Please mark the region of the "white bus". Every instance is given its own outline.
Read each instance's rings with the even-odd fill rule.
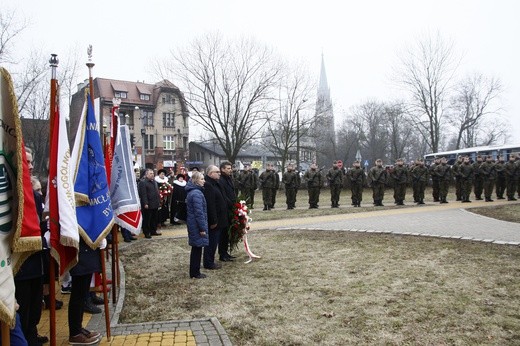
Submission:
[[[452,165],[456,160],[459,155],[465,155],[469,156],[472,161],[476,161],[476,155],[491,155],[496,160],[500,156],[504,156],[505,160],[508,160],[510,154],[515,154],[520,153],[520,142],[515,144],[511,144],[495,145],[474,147],[455,150],[435,153],[428,154],[424,156],[425,163],[430,164],[432,163],[435,157],[444,157],[448,160],[448,164]]]

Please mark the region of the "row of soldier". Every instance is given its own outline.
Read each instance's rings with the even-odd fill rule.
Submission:
[[[411,184],[414,203],[424,204],[426,186],[431,182],[433,202],[448,203],[447,198],[450,185],[455,184],[456,200],[465,203],[470,202],[470,195],[473,189],[476,200],[482,200],[482,194],[487,202],[492,202],[492,194],[495,189],[497,199],[505,199],[504,193],[509,201],[516,201],[515,193],[520,194],[520,155],[511,154],[507,162],[501,156],[495,161],[492,156],[477,156],[476,162],[471,162],[469,157],[460,156],[452,166],[448,164],[446,158],[437,157],[431,165],[427,166],[421,158],[407,165],[403,159],[398,159],[393,167],[384,166],[381,159],[376,160],[375,165],[366,172],[361,166],[359,161],[355,161],[350,169],[343,169],[336,160],[326,174],[313,163],[302,176],[291,163],[287,167],[287,171],[280,176],[275,170],[273,164],[267,164],[266,170],[258,176],[247,164],[241,173],[235,172],[234,177],[236,190],[248,204],[250,208],[254,207],[255,190],[260,188],[262,192],[263,210],[269,210],[274,208],[277,192],[282,184],[285,190],[287,209],[295,209],[296,197],[303,177],[308,192],[310,209],[318,208],[320,193],[326,182],[330,189],[332,209],[339,207],[340,194],[344,185],[349,185],[351,192],[352,206],[361,207],[364,186],[372,188],[374,206],[383,206],[384,193],[389,186],[393,187],[395,205],[404,205],[407,189]]]

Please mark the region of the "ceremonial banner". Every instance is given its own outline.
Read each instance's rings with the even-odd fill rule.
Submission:
[[[52,130],[52,136],[50,144],[49,173],[45,207],[45,211],[49,213],[49,222],[51,253],[59,266],[61,276],[78,262],[79,234],[75,208],[75,200],[73,186],[71,156],[65,120],[59,113],[59,93],[56,92],[56,100],[53,118],[51,122]]]
[[[0,320],[8,324],[13,325],[15,321],[15,301],[14,294],[15,290],[13,276],[26,258],[33,253],[42,249],[41,238],[38,215],[36,209],[23,140],[17,102],[11,77],[5,68],[0,68],[0,198]]]
[[[85,242],[93,249],[97,248],[102,240],[110,231],[114,222],[113,213],[107,179],[98,123],[96,121],[93,105],[90,95],[87,95],[86,102],[81,117],[73,149],[72,158],[75,163],[74,188],[76,200],[76,211],[80,234]]]
[[[112,165],[112,172],[110,190],[113,210],[116,216],[115,221],[118,225],[130,231],[135,234],[139,234],[142,222],[140,208],[140,204],[133,167],[132,155],[129,134],[129,128],[125,125],[121,125],[117,133]]]

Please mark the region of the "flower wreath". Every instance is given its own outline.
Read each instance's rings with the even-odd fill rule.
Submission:
[[[260,258],[260,256],[257,256],[250,251],[246,233],[247,234],[250,229],[250,224],[252,220],[249,215],[250,211],[246,204],[245,200],[242,200],[234,204],[233,213],[231,224],[228,231],[229,235],[230,249],[238,248],[238,244],[240,241],[244,241],[245,250],[249,257],[249,260],[245,262],[247,263],[251,262],[253,258]]]

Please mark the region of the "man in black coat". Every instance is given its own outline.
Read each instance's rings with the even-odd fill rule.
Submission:
[[[146,169],[144,177],[141,180],[138,185],[138,192],[140,199],[143,218],[142,229],[146,239],[150,239],[152,235],[161,235],[161,233],[157,232],[158,218],[158,212],[160,205],[160,196],[158,186],[154,179],[154,171],[151,169]]]
[[[226,202],[226,215],[228,220],[228,224],[230,224],[231,219],[233,211],[233,206],[236,201],[236,197],[234,189],[234,185],[232,177],[232,164],[228,161],[223,161],[220,165],[220,170],[221,174],[219,182],[221,188],[222,194]],[[222,261],[232,261],[233,257],[229,253],[229,235],[227,231],[222,233],[220,239],[218,248],[219,254],[219,259]]]
[[[219,269],[221,266],[215,262],[215,253],[222,233],[227,233],[229,225],[227,204],[222,192],[219,180],[221,172],[218,167],[211,165],[206,169],[206,176],[204,188],[204,194],[207,205],[209,232],[209,246],[204,248],[203,259],[203,266],[207,269]]]

